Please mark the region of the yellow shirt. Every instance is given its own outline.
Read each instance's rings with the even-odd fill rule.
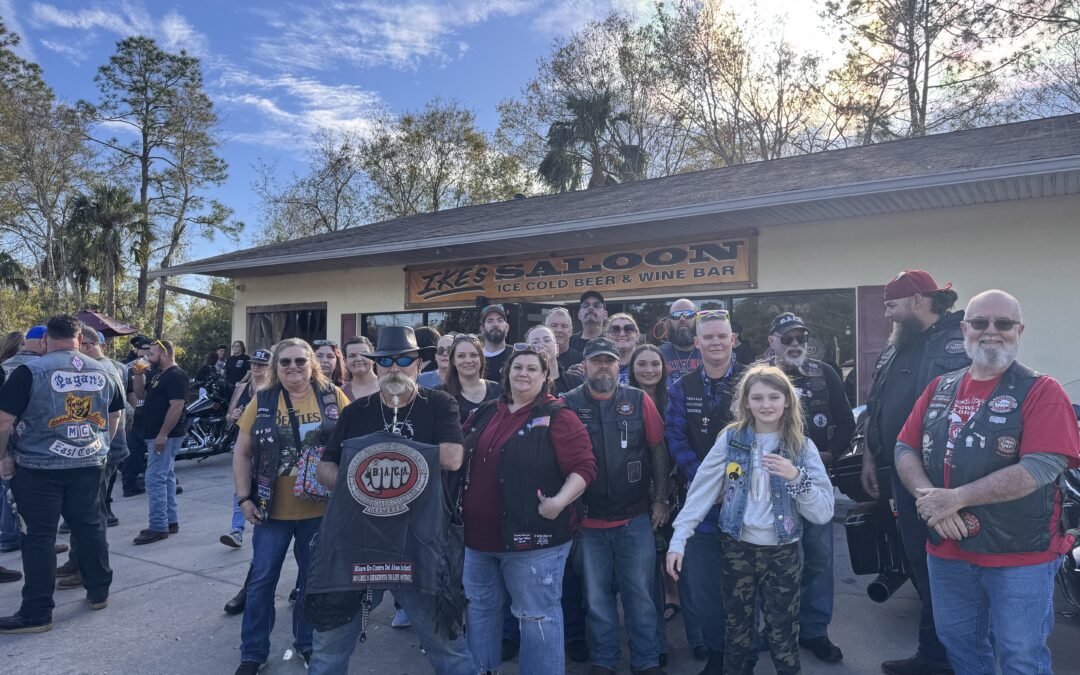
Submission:
[[[296,456],[292,455],[291,448],[282,459],[282,471],[276,480],[270,518],[280,520],[297,520],[319,517],[325,514],[326,503],[306,501],[296,498],[293,493],[296,476]],[[314,447],[318,441],[322,417],[313,388],[304,398],[292,397],[292,401],[299,424],[301,441],[304,450]],[[293,433],[284,397],[280,396],[278,403],[278,408],[275,421],[280,439],[291,439]],[[257,405],[248,404],[238,422],[239,431],[250,434],[257,412]],[[349,404],[349,400],[342,390],[336,387],[337,407],[339,411]]]

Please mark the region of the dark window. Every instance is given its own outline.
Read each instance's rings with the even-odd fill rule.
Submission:
[[[443,335],[449,332],[466,333],[478,333],[479,311],[472,308],[467,309],[421,312],[405,312],[370,314],[361,314],[361,333],[377,344],[378,331],[382,326],[399,325],[415,327],[430,326]]]
[[[248,318],[247,343],[249,352],[255,349],[268,348],[283,339],[290,338],[300,338],[309,342],[326,337],[327,312],[325,303],[306,304],[260,307],[250,307],[247,314]]]

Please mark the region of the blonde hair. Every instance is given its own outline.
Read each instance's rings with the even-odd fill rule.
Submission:
[[[289,338],[281,341],[272,347],[269,377],[267,384],[261,389],[269,389],[279,384],[277,368],[281,352],[290,347],[301,347],[308,361],[308,365],[311,369],[311,382],[316,389],[326,389],[330,383],[315,360],[314,350],[308,342],[299,338]]]
[[[804,423],[801,405],[798,394],[790,380],[780,368],[767,365],[756,365],[749,368],[743,375],[736,388],[734,404],[734,421],[724,430],[731,429],[735,434],[753,426],[754,418],[749,408],[749,391],[754,384],[760,383],[783,394],[786,402],[786,406],[779,423],[780,440],[778,453],[793,461],[799,456],[806,442],[803,430]]]

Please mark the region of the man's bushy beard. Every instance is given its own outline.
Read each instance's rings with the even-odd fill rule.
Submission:
[[[593,391],[600,393],[609,393],[615,390],[617,382],[616,378],[605,372],[599,373],[589,376],[588,385]]]
[[[505,339],[506,334],[503,330],[496,328],[482,331],[482,335],[487,342],[494,344],[501,344]]]
[[[416,389],[416,385],[415,381],[402,373],[399,372],[395,373],[387,373],[379,377],[379,382],[380,390],[389,396],[404,396],[413,393]]]
[[[908,317],[894,323],[893,329],[888,341],[893,346],[898,350],[902,351],[916,344],[924,332],[924,329],[919,321],[914,317]]]
[[[965,351],[974,364],[982,368],[996,371],[1003,370],[1016,359],[1019,349],[1019,343],[1011,345],[1004,343],[998,348],[986,348],[979,344],[978,339],[965,340]]]
[[[695,332],[692,326],[676,326],[672,327],[669,323],[669,340],[675,346],[682,349],[688,349],[693,347],[694,341],[694,336]]]
[[[807,359],[807,355],[805,349],[801,351],[799,356],[795,358],[789,356],[786,348],[782,348],[782,350],[776,354],[776,361],[781,367],[794,369],[801,368],[805,363]]]

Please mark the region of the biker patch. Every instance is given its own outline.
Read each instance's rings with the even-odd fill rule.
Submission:
[[[74,368],[78,371],[81,371],[85,364],[80,357],[76,355],[72,358],[71,363]]]
[[[1010,458],[1016,456],[1018,449],[1018,441],[1015,437],[1009,436],[1002,436],[997,439],[997,444],[996,453],[1004,457],[1008,457]]]
[[[960,354],[965,352],[964,342],[960,339],[955,339],[946,343],[944,347],[945,352],[949,354]]]
[[[633,461],[628,463],[627,468],[627,475],[629,483],[635,483],[640,481],[642,477],[642,465],[641,461]]]
[[[408,504],[417,498],[424,490],[429,480],[429,468],[422,454],[408,445],[390,442],[375,444],[363,449],[354,456],[348,467],[347,485],[353,498],[364,507],[363,514],[381,517],[395,516],[408,511]]]
[[[961,513],[962,518],[966,527],[968,536],[973,536],[978,535],[981,530],[981,523],[975,515],[966,511]]]
[[[819,428],[824,428],[828,421],[827,415],[819,413],[813,416],[813,421],[814,425]]]
[[[335,420],[339,418],[339,410],[337,404],[328,405],[324,408],[324,412],[327,419]]]
[[[49,448],[51,452],[69,459],[79,459],[94,456],[102,449],[103,445],[99,438],[85,446],[74,446],[63,442],[59,440],[54,441]]]
[[[989,410],[998,414],[1004,414],[1017,409],[1018,403],[1014,397],[1006,395],[994,397],[988,404]]]
[[[357,584],[369,584],[379,582],[413,583],[413,564],[408,562],[387,562],[379,563],[353,564],[351,573],[352,583]]]
[[[69,393],[65,398],[65,414],[51,419],[48,423],[48,428],[53,428],[62,424],[73,423],[91,422],[103,428],[107,423],[102,415],[92,409],[93,397],[89,396],[82,397]]]
[[[623,401],[618,404],[616,408],[616,412],[621,415],[625,416],[629,416],[634,414],[635,410],[634,406],[628,401]]]
[[[52,390],[59,393],[65,393],[77,391],[85,392],[100,391],[105,387],[107,380],[103,373],[95,372],[82,373],[66,371],[55,371],[50,375],[49,380]]]

